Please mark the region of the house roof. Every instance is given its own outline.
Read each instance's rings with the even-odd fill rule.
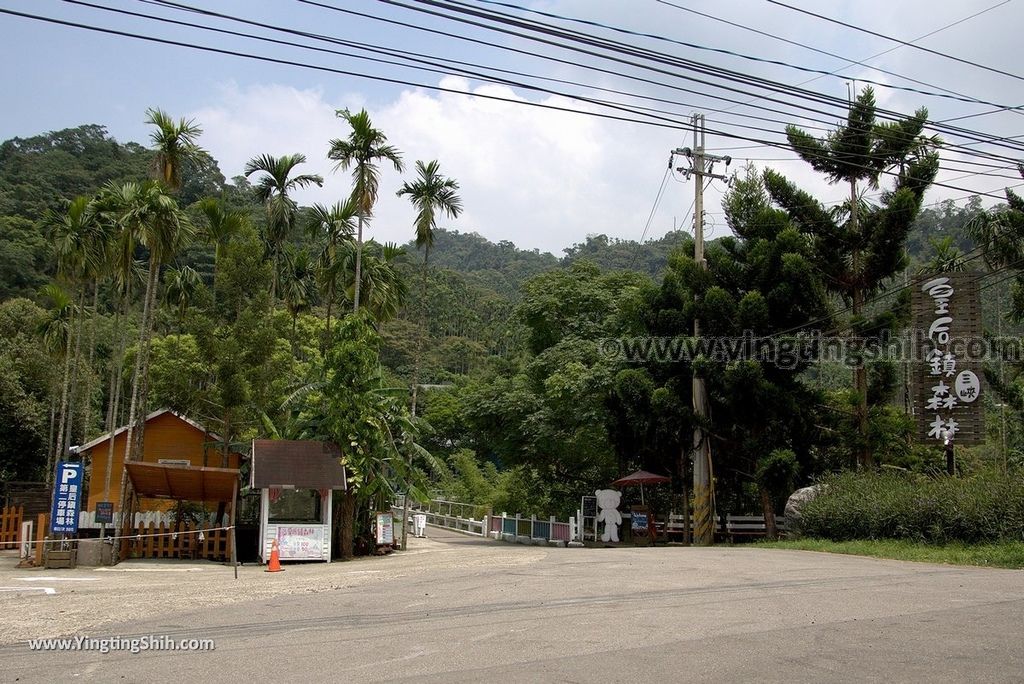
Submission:
[[[148,422],[165,414],[169,413],[199,431],[210,436],[212,441],[222,441],[221,437],[205,428],[203,425],[169,408],[164,408],[152,412],[146,416],[145,422]],[[86,452],[107,441],[110,437],[110,433],[105,433],[86,443],[75,448],[78,453]],[[116,429],[114,433],[115,438],[122,433],[127,430],[127,426],[123,426]]]
[[[341,454],[338,445],[317,441],[275,440],[253,440],[250,483],[252,488],[260,489],[276,487],[291,487],[307,489],[334,489],[345,490],[347,485],[345,469],[340,460]]]
[[[231,502],[238,486],[239,470],[235,469],[156,464],[133,461],[126,464],[126,469],[134,491],[141,498],[148,498],[199,501]]]

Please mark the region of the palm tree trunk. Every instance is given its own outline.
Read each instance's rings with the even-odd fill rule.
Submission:
[[[290,340],[293,357],[296,353],[296,342],[295,340],[296,334],[297,312],[292,314],[291,338]]]
[[[49,412],[50,416],[47,448],[48,460],[49,460],[54,451],[56,424],[56,419],[57,401],[56,394],[51,392],[50,397],[50,408]]]
[[[154,288],[155,274],[158,268],[151,254],[146,288],[144,295],[142,315],[140,322],[139,346],[135,358],[132,381],[132,386],[128,418],[126,425],[125,444],[123,462],[127,463],[131,459],[136,415],[139,409],[139,391],[140,377],[142,370],[142,359],[143,351],[146,341],[146,332],[149,315],[149,307],[151,292]],[[127,490],[127,470],[122,468],[118,511],[123,511]]]
[[[158,266],[150,296],[148,325],[145,330],[145,339],[142,347],[143,355],[143,361],[139,401],[139,410],[137,416],[137,424],[135,434],[135,445],[133,453],[136,460],[142,460],[144,439],[145,421],[148,410],[149,368],[151,356],[151,340],[155,323],[155,314],[157,306],[157,296],[159,276],[159,266]]]
[[[326,333],[321,351],[322,352],[322,356],[326,358],[326,351],[331,345],[331,323],[333,299],[334,294],[332,286],[328,297],[326,313]]]
[[[354,303],[353,312],[357,313],[359,309],[361,286],[362,242],[364,214],[361,208],[358,214],[355,273],[354,296]]]
[[[212,274],[212,303],[215,311],[216,310],[217,296],[217,281],[218,267],[222,254],[222,246],[218,241],[214,246],[215,251],[214,258],[214,262]]]
[[[123,356],[126,337],[119,323],[122,305],[127,310],[127,297],[119,304],[115,311],[114,327],[117,332],[114,354],[111,366],[111,375],[106,426],[108,433],[108,450],[103,492],[105,499],[109,500],[112,471],[112,464],[115,457],[115,451],[114,446],[122,388],[123,362]]]
[[[428,309],[429,305],[428,292],[428,271],[429,245],[425,245],[422,277],[423,281],[422,291],[423,303],[421,307],[420,325],[414,362],[411,405],[411,414],[414,419],[416,416],[420,368],[423,344],[429,319]]]
[[[67,410],[70,379],[72,323],[71,319],[67,323],[67,333],[65,337],[64,354],[64,366],[63,370],[60,409],[57,415],[57,435],[47,469],[47,483],[52,484],[56,463],[61,459],[64,440],[65,417]]]
[[[93,301],[90,322],[89,340],[88,349],[89,354],[87,368],[88,374],[86,379],[85,400],[83,406],[82,432],[81,436],[83,442],[88,439],[91,426],[92,414],[93,386],[93,372],[95,357],[95,349],[96,329],[98,313],[98,296],[99,282],[97,278],[93,280]]]
[[[66,427],[64,433],[64,442],[62,446],[62,453],[66,455],[69,451],[72,441],[72,433],[75,427],[75,408],[78,392],[82,330],[84,315],[86,292],[85,284],[82,284],[78,299],[77,314],[75,318],[75,344],[70,381],[66,419]]]

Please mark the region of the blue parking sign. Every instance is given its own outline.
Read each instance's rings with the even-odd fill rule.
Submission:
[[[82,493],[83,473],[83,463],[59,462],[56,472],[55,487],[51,517],[51,533],[58,533],[73,534],[78,532],[78,515]]]

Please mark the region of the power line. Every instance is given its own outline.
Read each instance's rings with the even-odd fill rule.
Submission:
[[[299,35],[327,42],[365,50],[379,54],[414,55],[418,57],[428,57],[419,53],[384,48],[276,26],[194,7],[166,0],[139,0],[142,2],[229,20],[282,32]],[[63,0],[69,3],[87,6],[93,8],[226,34],[245,37],[257,40],[335,54],[434,73],[448,73],[429,68],[415,67],[384,59],[378,59],[258,36],[251,34],[232,31],[97,5],[79,0]],[[566,94],[516,81],[495,78],[491,75],[467,70],[453,69],[459,73],[549,94]],[[625,111],[641,110],[654,113],[652,118],[663,119],[660,110],[634,105],[633,110],[628,110],[620,103],[568,94],[584,101]],[[586,84],[560,79],[552,79],[516,71],[486,67],[467,62],[455,62],[482,68],[533,78],[571,84],[581,87],[591,87]],[[775,134],[776,130],[733,122],[719,122],[728,125]],[[1001,169],[1009,168],[1002,165],[988,165],[978,162],[958,160],[962,163]],[[595,88],[599,90],[606,90],[632,97],[648,98],[644,96],[606,88]],[[437,61],[401,57],[410,61],[441,66]],[[781,120],[750,115],[739,115],[779,123],[786,123]],[[649,98],[688,107],[693,105],[657,98]],[[955,172],[964,169],[946,166]]]
[[[695,104],[683,102],[563,79],[531,74],[519,71],[481,65],[471,62],[442,58],[434,58],[425,54],[345,40],[323,35],[285,28],[163,0],[138,0],[144,3],[207,15],[277,31],[301,36],[379,54],[394,54],[410,61],[438,66],[447,65],[451,71],[478,78],[547,93],[553,92],[524,83],[496,78],[489,74],[483,74],[458,68],[466,66],[550,82],[585,88],[692,109]],[[62,0],[67,3],[189,27],[342,56],[372,61],[435,73],[449,73],[427,68],[416,67],[381,59],[372,59],[358,55],[233,31],[98,5],[80,0]],[[742,117],[774,123],[787,124],[785,120],[748,114],[736,114]],[[728,113],[724,110],[708,107],[701,107],[708,111]],[[635,105],[637,109],[654,112],[662,111]],[[806,126],[810,129],[826,131],[831,129],[825,127]],[[683,92],[702,94],[699,90],[679,89]],[[743,124],[728,122],[728,125],[744,127]],[[776,132],[771,129],[754,128],[761,131]],[[455,69],[449,65],[459,65]],[[596,101],[605,104],[609,101]]]
[[[658,3],[776,40],[847,62],[849,64],[826,74],[838,76],[839,71],[854,65],[863,66],[882,73],[957,95],[975,102],[989,104],[982,100],[894,72],[865,63],[901,47],[897,46],[870,56],[861,60],[854,60],[841,55],[748,26],[664,0],[656,0]],[[1006,4],[1012,0],[1003,0],[996,4],[915,38],[911,42],[916,42],[969,20]],[[974,114],[969,116],[979,116],[1007,110],[1017,110],[1020,106],[996,105],[997,109],[982,113]],[[801,86],[819,79],[826,73],[798,84]]]
[[[723,48],[717,48],[679,40],[655,34],[631,30],[591,20],[567,16],[521,6],[496,0],[477,0],[479,3],[504,7],[546,17],[603,29],[631,36],[647,38],[697,50],[713,52],[756,62],[780,66],[808,73],[816,73],[818,77],[837,76],[835,72],[813,68],[778,60],[750,55]],[[995,103],[964,95],[952,90],[941,88],[944,92],[934,92],[866,79],[857,79],[862,82],[879,87],[905,91],[932,97],[945,98],[969,103],[982,104],[1008,109],[1016,109],[1017,107]],[[875,70],[933,88],[938,87],[898,74],[881,69]],[[824,51],[808,48],[849,62],[853,61]],[[1011,0],[1004,0],[1001,5]],[[802,47],[808,46],[796,43]],[[756,32],[769,35],[760,31]]]
[[[162,44],[278,64],[401,85],[467,96],[556,111],[587,115],[617,121],[681,130],[690,130],[686,126],[663,117],[661,121],[633,119],[615,114],[582,110],[556,105],[509,98],[483,93],[475,93],[447,87],[376,75],[237,51],[118,30],[0,8],[0,13],[75,28]],[[728,132],[708,129],[709,133],[732,139],[744,140],[783,149],[790,149],[781,144]],[[1003,199],[993,193],[978,191],[935,181],[931,185]],[[883,171],[884,175],[899,176],[896,172]]]
[[[640,238],[630,260],[628,270],[632,270],[635,261],[652,222],[661,200],[671,171],[672,161],[671,156],[669,162],[665,171],[657,194]]]
[[[680,106],[690,109],[695,108],[695,104],[676,101],[563,79],[541,76],[514,70],[501,69],[458,60],[444,59],[437,61],[426,61],[417,58],[433,59],[428,55],[391,48],[386,48],[350,41],[340,40],[333,37],[285,28],[189,6],[167,0],[138,0],[143,2],[230,20],[273,30],[302,36],[380,54],[396,54],[411,61],[436,65],[445,64],[449,65],[469,66],[529,78],[619,94],[628,97],[647,100]],[[182,24],[196,28],[245,36],[255,39],[291,45],[305,49],[309,49],[363,59],[368,59],[361,56],[275,40],[262,37],[176,21],[150,15],[140,15],[136,13],[129,13],[137,16],[148,17],[156,20]],[[491,75],[456,68],[452,70],[462,74],[546,93],[554,92],[524,83],[496,78]],[[786,120],[749,114],[738,114],[736,116],[774,123],[787,124]],[[720,122],[728,125],[776,134],[776,130],[733,122]],[[648,79],[640,79],[618,72],[600,69],[595,69],[603,72],[618,75],[656,85],[665,85]],[[123,10],[98,6],[76,0],[63,0],[77,4],[85,4],[89,6],[125,14]],[[706,94],[700,91],[674,86],[666,86],[680,91],[700,95]],[[722,109],[706,106],[701,109],[714,112],[727,113],[727,109]],[[743,105],[742,101],[719,96],[712,97]],[[636,109],[658,113],[662,111],[635,105]],[[810,129],[828,131],[832,128],[804,125]],[[377,17],[369,17],[390,23],[397,23],[404,26],[410,25]],[[474,42],[482,42],[463,36],[455,36],[441,32],[446,35]],[[339,11],[364,16],[369,16],[339,8],[332,8]],[[536,55],[505,46],[505,49],[535,56]],[[576,63],[548,57],[550,59],[575,66]],[[607,100],[591,100],[590,101],[609,105]],[[400,66],[407,66],[384,60],[379,60],[385,63]],[[992,165],[991,168],[1009,168],[1004,165]],[[411,27],[433,32],[437,31],[420,27]],[[811,119],[823,123],[832,123],[821,119]],[[978,155],[977,151],[970,150],[971,155]],[[419,69],[425,71],[437,71],[430,69]],[[783,113],[764,108],[768,111]],[[418,59],[412,59],[407,54]],[[574,97],[581,97],[576,95],[568,95]]]
[[[477,10],[455,0],[410,0],[425,7],[419,7],[394,0],[376,0],[382,3],[472,26],[607,60],[626,64],[676,78],[684,78],[675,72],[578,47],[574,45],[559,43],[549,38],[556,38],[636,57],[706,75],[726,81],[752,85],[774,93],[785,94],[847,110],[849,103],[843,99],[720,67],[716,67],[692,60],[665,55],[608,39],[598,38],[567,29],[563,29],[538,22],[533,22],[500,12]],[[427,7],[434,7],[539,33],[542,36],[535,36],[461,17],[445,14]],[[734,87],[691,77],[685,79],[711,87],[750,95],[754,94]],[[935,128],[966,137],[979,134],[968,129],[932,122]],[[901,113],[876,107],[876,113],[880,118],[897,120],[907,117]],[[784,105],[831,115],[806,106],[761,95],[759,99],[764,99]],[[346,12],[346,10],[312,0],[298,0],[304,3]],[[1024,148],[1012,145],[997,145],[1021,152]]]
[[[957,57],[945,53],[921,46],[877,32],[845,22],[820,14],[784,3],[779,0],[767,0],[767,2],[832,23],[840,25],[857,31],[881,38],[937,56],[995,73],[1019,80],[1024,80],[1022,76]]]

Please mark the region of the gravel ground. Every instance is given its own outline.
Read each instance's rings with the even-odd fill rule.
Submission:
[[[131,621],[280,596],[314,593],[376,585],[447,568],[488,567],[515,567],[540,561],[549,553],[548,549],[501,544],[466,538],[464,543],[478,545],[471,554],[465,553],[461,543],[442,543],[426,538],[409,538],[409,550],[380,557],[369,557],[350,562],[285,564],[285,572],[268,574],[261,565],[240,565],[236,581],[231,567],[215,563],[168,560],[129,560],[111,568],[78,568],[73,570],[17,569],[14,552],[0,554],[0,645],[30,639],[99,632],[104,625]],[[55,593],[44,593],[44,588],[54,589]]]

